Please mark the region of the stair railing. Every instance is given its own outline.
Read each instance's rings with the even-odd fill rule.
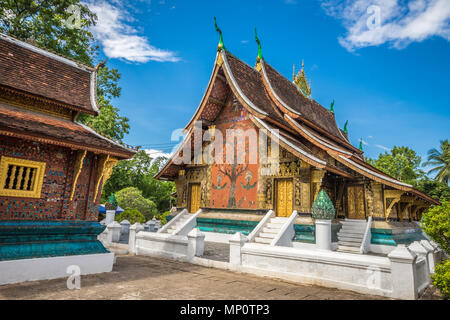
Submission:
[[[371,241],[371,230],[372,220],[372,216],[369,216],[367,223],[366,228],[362,242],[360,248],[360,253],[364,254],[368,252],[369,250],[370,245]]]
[[[194,214],[188,215],[190,216],[182,225],[177,228],[173,234],[174,235],[179,235],[184,236],[186,235],[195,228],[197,224],[196,220],[197,216],[203,211],[200,209]]]
[[[170,226],[174,225],[183,215],[183,214],[188,212],[186,211],[188,210],[184,209],[179,213],[167,223],[161,228],[156,232],[159,233],[165,233]]]
[[[295,235],[294,223],[296,218],[297,218],[298,213],[295,209],[291,215],[288,219],[284,224],[277,235],[272,241],[269,246],[292,246],[292,240]]]
[[[248,238],[248,242],[253,242],[255,238],[260,232],[264,227],[269,220],[275,215],[273,210],[269,210],[257,225],[247,237]]]

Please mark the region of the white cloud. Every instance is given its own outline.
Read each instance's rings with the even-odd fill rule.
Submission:
[[[377,46],[386,43],[397,49],[403,48],[413,42],[420,42],[434,36],[438,36],[450,41],[450,0],[413,0],[409,1],[393,0],[349,0],[345,1],[333,0],[322,1],[322,7],[327,14],[341,21],[348,33],[338,38],[340,44],[350,51],[369,46]],[[379,23],[377,26],[376,12],[379,8]]]
[[[171,153],[166,153],[160,150],[152,149],[145,149],[145,151],[151,158],[156,159],[157,157],[161,157],[161,156],[166,158],[170,158],[171,157]]]
[[[180,60],[173,52],[157,48],[151,45],[146,37],[138,34],[138,30],[129,23],[135,22],[130,13],[116,1],[112,4],[106,1],[92,1],[87,4],[91,10],[96,14],[98,18],[97,25],[91,28],[95,38],[98,39],[106,56],[112,58],[123,59],[130,62],[136,62],[145,63],[149,61],[168,62],[175,62]]]
[[[390,151],[391,149],[382,145],[376,144],[375,146],[379,148],[384,150],[385,151]]]

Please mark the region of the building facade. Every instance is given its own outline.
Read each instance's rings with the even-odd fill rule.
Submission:
[[[338,219],[365,219],[370,216],[374,219],[373,241],[378,241],[382,244],[393,244],[409,240],[402,236],[395,238],[397,222],[403,223],[405,232],[415,226],[414,221],[420,220],[422,212],[431,205],[440,203],[412,187],[385,174],[365,161],[363,151],[350,144],[346,126],[342,131],[337,125],[333,110],[328,110],[310,97],[311,87],[307,84],[303,70],[290,81],[278,72],[259,53],[255,67],[249,66],[219,45],[218,51],[210,81],[200,105],[185,129],[186,137],[180,147],[157,175],[158,179],[175,181],[177,189],[177,209],[185,208],[192,212],[203,209],[197,221],[202,230],[229,233],[237,231],[249,232],[267,210],[274,210],[277,216],[289,216],[295,209],[300,215],[295,226],[298,240],[314,241],[314,228],[311,216],[311,207],[320,190],[324,189],[330,197],[336,209],[335,230],[339,228]],[[258,152],[252,151],[252,130],[256,132],[257,138],[268,142],[260,145]],[[216,157],[218,144],[223,146],[223,156]],[[243,161],[226,161],[227,157],[236,160],[241,154]],[[228,131],[235,131],[235,137],[228,139]],[[204,156],[194,150],[199,144]],[[218,131],[221,137],[217,143]]]

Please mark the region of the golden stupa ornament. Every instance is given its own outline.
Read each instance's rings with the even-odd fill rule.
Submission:
[[[309,81],[309,85],[306,77],[304,71],[304,61],[302,61],[302,67],[300,71],[296,74],[295,71],[295,65],[294,63],[293,70],[293,81],[294,83],[302,94],[307,97],[310,98],[311,94],[311,80]]]

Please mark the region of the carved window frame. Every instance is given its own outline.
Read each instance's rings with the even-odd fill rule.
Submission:
[[[45,162],[41,162],[28,160],[17,158],[2,156],[0,162],[0,196],[24,197],[27,198],[40,198],[41,194],[44,176],[45,172],[46,164]],[[8,169],[10,165],[13,165],[21,167],[33,168],[37,170],[36,171],[31,186],[31,190],[25,190],[9,189],[5,188],[5,184],[8,177]]]

